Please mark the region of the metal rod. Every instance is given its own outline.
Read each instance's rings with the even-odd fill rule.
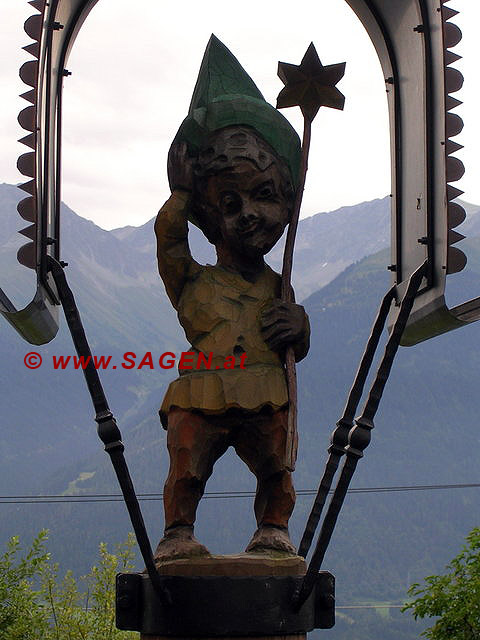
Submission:
[[[395,322],[386,345],[382,359],[378,368],[376,377],[372,385],[361,416],[354,421],[355,425],[350,431],[348,444],[346,448],[346,457],[343,468],[323,522],[314,553],[304,578],[298,590],[293,594],[293,606],[298,609],[310,595],[315,584],[316,579],[333,532],[335,525],[352,477],[359,459],[363,456],[363,452],[370,442],[371,431],[374,427],[373,420],[379,405],[386,383],[415,299],[416,294],[426,271],[426,261],[411,276]]]
[[[311,546],[312,541],[316,531],[326,499],[330,489],[341,458],[344,452],[337,450],[331,450],[318,489],[298,550],[298,555],[306,558]],[[345,439],[345,443],[342,447],[346,446],[348,439],[348,430]],[[334,433],[338,434],[338,427]]]
[[[156,568],[150,543],[139,504],[124,455],[124,446],[121,440],[121,433],[111,412],[97,371],[94,365],[91,352],[74,296],[67,282],[63,268],[59,262],[48,255],[48,266],[51,271],[57,287],[60,299],[76,351],[79,357],[83,357],[87,365],[83,371],[89,392],[96,412],[95,419],[98,425],[98,435],[105,445],[105,450],[109,455],[122,491],[125,502],[147,572],[154,588],[161,596],[164,602],[168,603],[169,599],[162,586]]]
[[[353,426],[354,416],[363,392],[364,386],[372,364],[386,321],[392,301],[395,296],[396,289],[394,285],[385,295],[379,307],[365,350],[363,354],[346,403],[343,415],[337,423],[331,437],[331,444],[328,450],[329,455],[313,506],[300,543],[298,554],[303,557],[307,556],[316,530],[319,522],[324,505],[340,460],[348,443],[348,433]]]

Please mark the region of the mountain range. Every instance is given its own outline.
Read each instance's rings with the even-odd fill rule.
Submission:
[[[300,446],[295,482],[298,490],[316,488],[325,461],[330,432],[340,414],[379,302],[388,287],[389,201],[384,199],[314,216],[300,222],[295,261],[295,288],[312,320],[312,348],[299,368]],[[400,350],[375,422],[372,442],[358,468],[353,487],[357,489],[477,483],[478,352],[471,347],[480,336],[478,327],[474,325],[416,346]],[[72,369],[53,370],[51,356],[74,353],[63,322],[58,337],[48,345],[32,348],[21,340],[5,322],[0,334],[1,379],[3,394],[0,445],[2,494],[86,496],[119,493],[110,464],[95,434],[93,412],[81,373]],[[323,567],[336,574],[338,607],[403,602],[409,584],[441,569],[459,548],[468,530],[478,523],[478,488],[368,492],[349,493]],[[64,206],[62,213],[62,258],[68,262],[67,276],[74,291],[94,353],[120,359],[124,351],[178,352],[186,345],[156,271],[152,223],[106,232]],[[146,494],[142,507],[153,543],[162,533],[162,510],[159,498],[167,467],[164,431],[160,428],[157,411],[172,372],[118,369],[101,372],[110,405],[119,421],[137,493]],[[86,572],[100,540],[121,541],[130,527],[122,502],[85,502],[81,504],[2,504],[1,538],[19,533],[27,539],[44,526],[50,529],[52,550],[63,567]],[[241,550],[255,528],[250,498],[203,499],[199,510],[197,534],[214,552],[231,553]],[[418,635],[423,627],[395,609],[338,609],[336,628],[327,632],[333,640],[404,640]],[[33,288],[33,274],[15,262],[15,250],[25,240],[16,234],[20,220],[14,209],[21,194],[13,185],[0,185],[0,210],[4,232],[0,247],[1,285],[20,307]],[[471,238],[462,245],[469,256],[468,268],[452,280],[453,297],[464,300],[480,292],[480,209],[471,204],[463,232]],[[206,491],[254,491],[254,479],[230,451],[219,462]],[[298,541],[313,498],[300,494],[291,523],[292,539]],[[203,262],[213,261],[212,253],[195,227],[189,236],[193,254]],[[29,372],[22,362],[27,351],[41,352],[45,365]],[[278,271],[282,252],[278,246],[268,259]]]

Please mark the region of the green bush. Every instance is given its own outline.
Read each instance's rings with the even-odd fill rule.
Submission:
[[[47,531],[41,531],[33,542],[31,548],[22,556],[18,537],[12,537],[7,544],[7,550],[0,558],[0,640],[134,640],[139,634],[117,630],[115,626],[115,574],[133,568],[135,538],[130,533],[126,542],[116,546],[116,554],[109,553],[104,542],[99,545],[99,561],[86,576],[77,581],[70,570],[60,578],[58,565],[50,562],[50,555],[45,548]]]
[[[435,575],[425,578],[425,585],[413,584],[408,593],[416,599],[405,606],[403,610],[411,609],[415,618],[438,617],[434,625],[421,634],[432,640],[479,640],[480,636],[480,528],[474,528],[467,537],[467,544],[457,556],[445,567],[450,571],[444,575]]]

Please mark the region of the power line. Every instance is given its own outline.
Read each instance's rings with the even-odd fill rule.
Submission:
[[[396,608],[401,609],[406,605],[402,604],[398,605],[394,604],[385,604],[377,605],[371,604],[373,605],[341,605],[339,606],[335,605],[335,609],[385,609]]]
[[[382,604],[380,605],[341,605],[339,606],[335,605],[335,610],[342,609],[385,609],[396,608],[401,609],[406,605],[402,604],[398,605],[394,604]],[[83,610],[89,611],[93,611],[93,608],[89,607]]]
[[[110,502],[123,502],[122,494],[85,494],[76,496],[68,495],[24,495],[0,496],[0,504],[34,504]],[[348,494],[379,493],[414,491],[423,491],[457,489],[476,488],[480,487],[480,483],[413,485],[354,488],[348,490]],[[204,494],[203,499],[220,499],[253,498],[256,494],[251,491],[244,491],[232,492],[227,491],[223,492],[208,492]],[[158,501],[163,499],[163,493],[141,493],[136,495],[140,501]],[[302,489],[296,491],[297,496],[311,496],[316,495],[317,489]]]

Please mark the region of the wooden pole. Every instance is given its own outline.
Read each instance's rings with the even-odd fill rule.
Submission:
[[[284,302],[293,302],[294,300],[291,278],[293,263],[293,253],[301,206],[305,185],[311,136],[311,120],[304,115],[304,124],[299,181],[291,220],[288,229],[283,259],[281,293],[281,297]],[[293,472],[295,468],[297,449],[297,386],[295,356],[293,347],[289,346],[286,351],[285,362],[287,385],[289,401],[288,421],[286,447],[286,468]]]

